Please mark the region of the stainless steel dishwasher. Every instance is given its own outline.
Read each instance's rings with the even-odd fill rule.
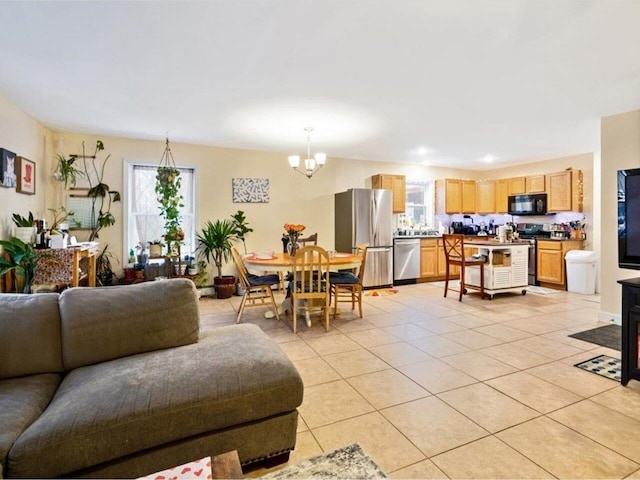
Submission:
[[[394,241],[394,282],[399,281],[416,280],[420,275],[420,238],[402,239],[395,238]]]

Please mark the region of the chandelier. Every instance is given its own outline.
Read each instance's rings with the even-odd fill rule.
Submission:
[[[304,162],[304,170],[299,168],[300,164],[300,155],[292,155],[288,157],[289,164],[294,170],[310,179],[326,162],[326,154],[322,153],[316,153],[313,157],[311,156],[310,141],[310,133],[314,130],[310,126],[304,129],[307,133],[307,156]]]

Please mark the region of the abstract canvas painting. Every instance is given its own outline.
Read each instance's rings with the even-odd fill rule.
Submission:
[[[269,179],[259,178],[233,178],[232,181],[233,203],[269,203]]]

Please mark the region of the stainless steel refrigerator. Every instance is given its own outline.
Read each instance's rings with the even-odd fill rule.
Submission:
[[[370,189],[352,189],[335,194],[335,247],[337,251],[352,252],[358,244],[368,244],[367,257],[363,282],[365,288],[392,285],[393,281],[392,194],[392,190]]]

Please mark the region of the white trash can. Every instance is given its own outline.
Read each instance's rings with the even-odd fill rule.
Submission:
[[[571,292],[585,294],[595,294],[596,275],[598,258],[595,252],[587,250],[571,250],[565,255],[567,283],[567,290]]]

